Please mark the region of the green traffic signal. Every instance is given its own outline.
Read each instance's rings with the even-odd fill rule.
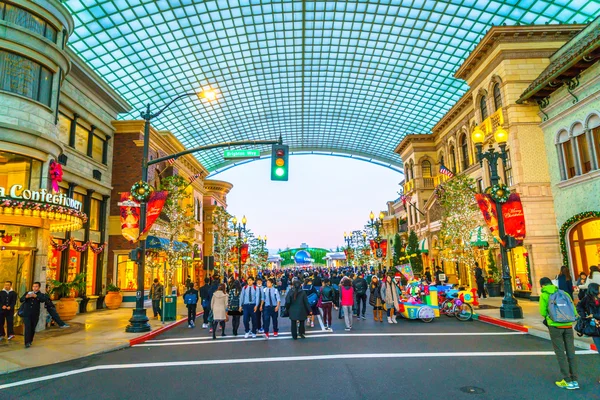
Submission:
[[[271,170],[271,180],[276,181],[288,181],[288,165],[289,147],[286,145],[272,145]]]

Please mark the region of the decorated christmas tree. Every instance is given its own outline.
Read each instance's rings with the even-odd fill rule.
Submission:
[[[415,231],[411,230],[409,233],[408,241],[406,249],[406,252],[409,257],[410,261],[414,274],[418,275],[422,273],[423,269],[423,264],[421,254],[419,247],[419,240],[417,235]]]

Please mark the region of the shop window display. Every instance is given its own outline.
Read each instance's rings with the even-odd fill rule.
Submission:
[[[0,151],[0,186],[1,186],[7,189],[15,185],[22,185],[24,189],[35,189],[39,188],[39,182],[41,174],[41,168],[42,164],[40,161],[18,154]]]
[[[86,269],[86,293],[88,296],[98,294],[95,291],[96,271],[97,259],[97,255],[89,248],[87,249],[88,255]]]
[[[520,291],[530,292],[532,287],[530,273],[529,259],[527,250],[523,246],[519,246],[511,250],[512,258],[511,256],[510,262],[512,270],[510,275],[513,276],[515,290]]]
[[[125,290],[135,290],[137,286],[136,284],[137,274],[137,264],[129,259],[129,255],[118,255],[117,258],[117,274],[116,272],[117,280],[116,285]],[[149,274],[145,274],[146,276]]]
[[[600,265],[600,218],[592,218],[581,222],[573,227],[569,234],[570,251],[573,262],[573,270],[574,276],[578,276],[581,272],[585,272],[589,274],[589,268],[593,265]]]

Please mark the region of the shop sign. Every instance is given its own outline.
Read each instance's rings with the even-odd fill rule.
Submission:
[[[23,189],[23,185],[17,185],[10,186],[8,190],[0,185],[0,198],[9,198],[21,200],[29,200],[44,203],[58,205],[77,210],[82,212],[82,203],[69,197],[62,193],[53,193],[45,189],[35,190]]]

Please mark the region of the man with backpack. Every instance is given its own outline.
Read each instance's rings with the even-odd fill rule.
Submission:
[[[199,292],[197,286],[189,282],[187,286],[188,288],[183,297],[186,306],[188,310],[188,328],[195,328],[195,323],[197,304],[199,300]]]
[[[571,390],[579,389],[577,378],[577,366],[575,358],[575,354],[574,335],[572,325],[576,321],[577,313],[571,298],[568,294],[554,286],[549,278],[545,277],[540,280],[541,291],[539,303],[541,317],[544,317],[544,323],[548,328],[551,340],[563,378],[563,379],[554,383],[559,387]]]
[[[368,284],[364,277],[362,271],[358,276],[352,283],[354,289],[356,300],[356,317],[366,320],[365,314],[366,312],[367,296]],[[361,312],[361,303],[362,305],[362,315]]]

